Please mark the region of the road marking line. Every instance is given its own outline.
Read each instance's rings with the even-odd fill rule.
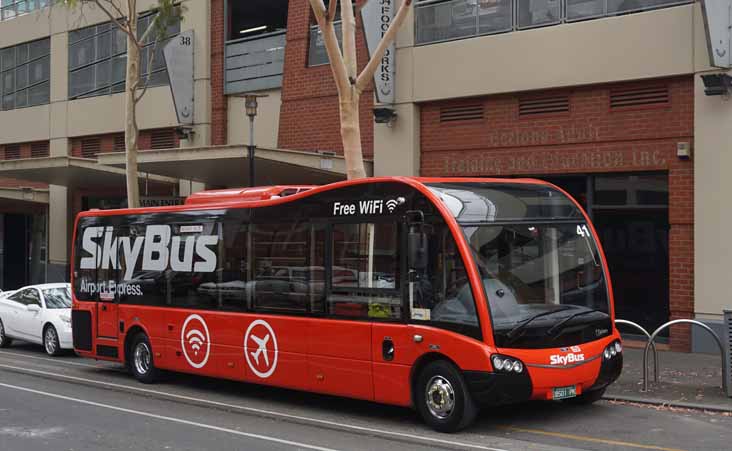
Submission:
[[[662,447],[663,446],[647,445],[629,442],[618,441],[592,437],[556,432],[545,431],[541,430],[515,427],[509,426],[496,426],[502,429],[517,432],[521,432],[567,439],[573,440],[606,444],[610,445],[627,447],[665,451],[687,451],[682,449]]]
[[[88,384],[105,386],[143,393],[154,394],[176,399],[230,409],[234,409],[255,414],[265,415],[303,422],[320,424],[341,429],[345,429],[373,434],[374,433],[443,445],[455,446],[486,451],[508,451],[503,449],[465,442],[460,442],[406,433],[368,427],[353,425],[314,418],[255,408],[198,398],[167,392],[136,387],[124,384],[119,384],[60,374],[2,364],[0,364],[0,368],[5,368],[30,373],[83,382]]]
[[[4,351],[0,350],[0,355],[9,355],[26,358],[45,361],[62,364],[69,365],[92,368],[97,369],[106,369],[123,372],[119,368],[109,367],[101,367],[97,365],[87,364],[75,362],[70,362],[65,360],[27,355],[27,354],[16,352],[12,352]]]
[[[222,427],[177,418],[140,411],[133,410],[106,404],[66,396],[8,384],[0,383],[0,386],[63,400],[91,406],[104,408],[120,412],[181,424],[207,429],[260,440],[320,451],[336,451],[332,449],[284,439],[258,434],[244,432]]]

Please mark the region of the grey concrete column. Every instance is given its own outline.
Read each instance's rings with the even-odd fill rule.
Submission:
[[[71,244],[71,230],[73,222],[71,218],[72,214],[71,210],[72,206],[68,188],[61,186],[49,185],[49,202],[48,259],[47,282],[54,282],[69,281],[69,263]]]

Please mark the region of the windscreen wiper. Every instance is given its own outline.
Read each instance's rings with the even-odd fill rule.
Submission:
[[[509,344],[515,336],[516,337],[518,333],[522,331],[528,324],[541,317],[550,315],[556,313],[560,311],[566,310],[571,307],[565,307],[565,308],[554,310],[542,312],[530,317],[527,319],[522,321],[508,332],[506,335]]]
[[[592,309],[580,312],[568,316],[563,319],[546,331],[546,335],[552,335],[559,330],[568,322],[573,319],[577,317],[592,313],[598,312],[605,313],[601,311],[596,309]]]

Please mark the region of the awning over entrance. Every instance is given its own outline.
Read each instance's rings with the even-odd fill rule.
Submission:
[[[189,148],[143,151],[138,154],[139,170],[154,174],[205,183],[210,187],[240,187],[249,185],[247,149],[245,145]],[[325,184],[345,179],[345,162],[342,156],[336,156],[322,153],[284,150],[257,148],[255,155],[256,185],[295,184]],[[99,154],[98,160],[101,165],[123,168],[125,163],[125,155],[120,153]],[[373,174],[373,162],[366,161],[366,170],[368,174]]]
[[[49,202],[49,193],[47,189],[5,187],[0,189],[0,213],[8,213],[19,212],[25,214],[32,212],[36,212],[41,213],[45,211]]]
[[[54,157],[0,161],[0,176],[73,188],[88,189],[118,188],[125,185],[125,172],[123,168],[119,168],[100,165],[96,161],[82,158],[64,156]],[[172,183],[177,182],[170,178],[146,174],[140,171],[140,179],[163,183]],[[125,154],[121,154],[122,160]]]

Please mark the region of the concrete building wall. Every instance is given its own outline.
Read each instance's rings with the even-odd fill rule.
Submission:
[[[255,144],[259,147],[275,149],[278,144],[278,135],[280,123],[281,89],[261,91],[256,93],[267,97],[258,98],[258,111],[255,120]],[[244,97],[228,96],[227,121],[227,144],[248,144],[250,131],[249,119],[245,112]]]

